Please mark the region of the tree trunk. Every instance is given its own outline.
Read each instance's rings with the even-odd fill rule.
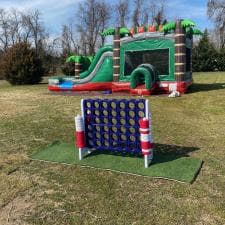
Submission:
[[[177,20],[176,22],[175,37],[175,77],[176,81],[183,81],[184,79],[186,68],[186,38],[185,31],[182,27],[181,22],[181,20]]]
[[[75,65],[75,78],[78,79],[80,78],[80,75],[82,64],[78,62],[76,62]]]
[[[118,82],[119,81],[120,71],[120,27],[117,27],[115,30],[115,32],[113,42],[113,80],[114,82]]]

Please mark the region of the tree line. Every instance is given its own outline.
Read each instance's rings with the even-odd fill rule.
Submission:
[[[8,79],[12,83],[16,84],[23,83],[36,83],[40,81],[43,74],[48,73],[49,69],[49,61],[48,59],[52,58],[51,50],[52,48],[50,43],[48,42],[49,36],[45,29],[44,25],[41,19],[41,13],[37,10],[24,11],[20,11],[15,9],[5,10],[7,9],[0,9],[0,78],[4,78]],[[33,78],[29,75],[34,73],[35,75]],[[38,71],[37,73],[34,71]],[[21,78],[20,80],[19,75]]]
[[[201,38],[198,43],[196,43],[193,49],[193,59],[192,57],[193,65],[193,71],[214,71],[216,70],[221,71],[225,71],[225,0],[208,0],[207,5],[207,14],[214,24],[214,28],[210,31],[206,29],[205,30]]]
[[[110,4],[104,0],[86,0],[78,4],[78,9],[74,16],[74,22],[70,22],[69,24],[63,26],[62,31],[62,35],[56,40],[62,51],[62,56],[65,57],[72,54],[79,55],[87,55],[91,56],[95,55],[97,49],[105,44],[105,37],[100,35],[107,27],[129,27],[146,26],[150,24],[154,24],[158,26],[161,24],[166,23],[166,14],[165,16],[166,1],[164,0],[155,1],[151,0],[119,0],[115,3]],[[74,75],[74,68],[73,64],[67,63],[62,68],[64,73],[67,74]]]
[[[10,74],[14,71],[6,71],[3,69],[11,67],[3,66],[13,59],[10,50],[13,49],[14,55],[21,51],[21,45],[24,52],[28,54],[28,59],[32,54],[33,59],[28,60],[31,64],[31,61],[41,68],[42,74],[55,73],[59,65],[67,74],[68,64],[65,64],[65,58],[72,54],[79,55],[88,55],[93,56],[98,48],[106,43],[106,38],[100,34],[105,28],[112,27],[134,27],[153,24],[158,26],[167,22],[166,10],[167,6],[165,0],[160,0],[156,1],[152,0],[119,0],[114,3],[109,3],[104,0],[84,0],[78,4],[77,10],[74,10],[73,20],[62,26],[61,31],[61,35],[53,39],[48,33],[42,20],[41,12],[37,10],[29,11],[21,11],[14,9],[8,10],[4,9],[0,9],[0,78],[5,76],[6,73]],[[225,0],[207,0],[207,11],[208,17],[214,22],[214,29],[205,31],[203,36],[195,43],[193,51],[193,69],[196,71],[203,71],[224,70],[225,58]],[[19,68],[23,71],[26,68]],[[18,60],[14,57],[13,60]]]
[[[121,27],[140,26],[144,25],[155,24],[159,25],[166,22],[165,7],[166,9],[166,1],[164,0],[155,1],[151,0],[120,0],[115,3],[110,4],[103,0],[85,0],[78,5],[78,9],[75,15],[74,23],[72,22],[68,25],[64,25],[62,30],[62,34],[60,38],[59,38],[62,43],[62,49],[65,55],[71,52],[78,54],[90,55],[94,55],[98,47],[104,45],[105,41],[105,37],[99,35],[105,28],[112,27]]]

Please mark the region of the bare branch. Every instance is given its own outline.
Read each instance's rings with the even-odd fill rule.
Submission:
[[[115,9],[117,13],[117,24],[121,27],[125,27],[128,22],[129,16],[129,1],[125,0],[120,0],[118,4],[115,5]]]
[[[225,0],[208,0],[207,5],[207,13],[209,18],[214,22],[215,26],[215,33],[217,33],[219,37],[220,41],[220,46],[221,48],[225,47]]]

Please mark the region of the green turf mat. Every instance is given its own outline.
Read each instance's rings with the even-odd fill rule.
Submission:
[[[162,178],[180,181],[183,182],[193,182],[201,167],[202,161],[196,158],[186,157],[173,153],[157,152],[157,149],[154,153],[154,159],[152,163],[148,169],[144,168],[144,161],[142,157],[135,156],[129,155],[120,155],[108,152],[94,152],[90,155],[86,157],[81,161],[79,161],[78,156],[78,150],[74,148],[73,144],[64,143],[60,142],[56,142],[44,149],[32,155],[31,158],[34,160],[38,160],[54,162],[76,165],[87,166],[97,168],[113,170],[115,171],[133,174],[145,176]]]

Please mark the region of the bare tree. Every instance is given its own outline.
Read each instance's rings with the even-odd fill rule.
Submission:
[[[133,26],[148,25],[149,23],[152,24],[160,25],[166,22],[165,9],[166,1],[164,0],[158,0],[157,2],[152,0],[135,0],[134,3],[134,8],[133,12],[132,19]]]
[[[115,5],[115,8],[117,15],[116,14],[117,25],[121,27],[125,27],[127,25],[129,17],[129,4],[130,2],[126,0],[119,0],[118,4]]]
[[[63,55],[66,55],[71,54],[72,50],[71,44],[70,35],[69,27],[65,25],[63,25],[62,31],[62,35],[61,39],[62,43],[62,47]]]
[[[79,54],[80,48],[79,42],[75,36],[75,31],[73,29],[73,24],[69,24],[71,25],[63,25],[62,32],[62,34],[60,38],[61,42],[61,47],[63,54],[64,55],[68,55],[72,53],[75,54]]]
[[[225,47],[225,0],[208,0],[207,5],[207,12],[208,16],[215,24],[215,33],[219,36],[220,42],[220,47],[223,48]]]
[[[143,17],[142,22],[142,24],[146,26],[148,25],[149,21],[149,13],[148,9],[144,9],[143,12],[142,19]]]
[[[143,3],[143,0],[134,0],[134,4],[135,4],[133,13],[132,18],[132,23],[134,27],[139,26],[140,24],[141,11],[141,7]]]
[[[2,9],[0,9],[0,45],[3,51],[4,51],[9,47],[14,44],[21,41],[21,35],[22,29],[21,16],[20,12],[14,9],[12,9],[9,11]]]
[[[32,44],[34,46],[38,54],[38,49],[40,49],[43,44],[42,43],[46,35],[45,31],[44,33],[44,28],[40,21],[40,14],[37,10],[29,12],[21,12],[15,9],[8,10],[2,9],[0,9],[0,48],[4,51],[9,47],[19,42],[24,42]]]
[[[7,13],[4,9],[0,9],[0,41],[1,49],[4,51],[9,47],[10,43],[10,31],[9,18],[8,11]]]
[[[11,9],[9,16],[9,32],[12,45],[16,44],[16,43],[21,41],[21,36],[22,26],[21,19],[21,15],[17,10],[13,9]]]
[[[44,65],[46,73],[49,69],[49,63],[51,51],[50,53],[49,49],[49,39],[47,34],[42,23],[40,14],[38,10],[30,11],[21,11],[14,9],[7,10],[5,9],[0,9],[0,53],[4,54],[5,51],[10,47],[16,44],[21,42],[29,44],[34,48],[39,59]]]
[[[75,25],[76,24],[71,23],[68,25],[69,29],[69,36],[71,44],[71,48],[72,50],[75,54],[79,54],[80,50],[80,46],[79,42],[80,44],[79,38],[76,34],[76,30],[74,29]]]
[[[98,42],[99,37],[99,33],[103,28],[106,24],[107,19],[110,18],[105,14],[108,12],[106,8],[107,6],[103,1],[95,0],[86,0],[83,2],[79,4],[77,15],[78,21],[77,28],[78,26],[78,31],[81,37],[81,46],[85,48],[84,51],[85,54],[87,50],[89,55],[91,55],[95,54],[95,50]]]
[[[108,27],[108,23],[110,19],[110,7],[108,3],[107,4],[103,1],[101,2],[99,2],[99,11],[100,27],[100,32],[104,32],[103,31],[106,27],[107,25]],[[105,41],[105,37],[103,36],[101,36],[101,45],[104,45]]]
[[[146,9],[149,13],[149,20],[150,24],[155,24],[159,26],[160,25],[164,23],[165,23],[166,18],[165,13],[166,2],[164,0],[160,0],[156,2],[154,1],[150,1],[150,2],[147,6],[146,4]]]
[[[45,33],[44,27],[42,25],[40,18],[40,13],[38,10],[34,10],[26,13],[22,13],[22,17],[23,25],[27,31],[26,33],[26,37],[27,39],[30,38],[30,43],[31,41],[35,48],[37,53],[38,53],[41,47],[42,43],[41,43],[45,37],[46,34]]]

